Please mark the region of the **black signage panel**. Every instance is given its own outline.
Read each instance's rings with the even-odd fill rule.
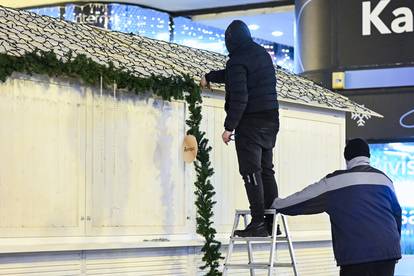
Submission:
[[[414,90],[405,89],[403,92],[394,92],[383,90],[377,90],[372,93],[360,92],[352,92],[352,95],[345,95],[360,104],[362,104],[371,109],[383,115],[385,118],[367,118],[353,114],[347,114],[346,129],[347,139],[361,137],[370,140],[400,141],[405,140],[414,140]]]
[[[388,66],[414,63],[414,32],[413,28],[414,0],[337,0],[336,15],[334,11],[332,16],[337,18],[333,21],[337,24],[336,32],[337,60],[339,68],[348,69],[358,67]]]

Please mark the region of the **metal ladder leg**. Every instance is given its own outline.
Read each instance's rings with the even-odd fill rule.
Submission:
[[[247,241],[248,256],[249,260],[249,264],[251,264],[255,261],[253,261],[253,256],[252,243],[249,241]],[[244,220],[244,224],[246,228],[248,224],[247,220],[247,216],[245,213],[243,216]],[[255,276],[255,273],[253,268],[250,268],[250,274],[251,276]]]
[[[272,237],[270,254],[269,259],[269,265],[268,276],[272,276],[274,272],[275,254],[276,249],[277,233],[277,229],[278,217],[279,215],[274,212],[273,216],[273,220]]]
[[[288,227],[285,216],[281,215],[283,226],[283,227],[285,231],[289,249],[289,252],[291,259],[293,271],[295,276],[298,276],[297,265],[293,249],[292,241],[290,235],[288,228]]]
[[[233,249],[234,243],[235,242],[233,238],[234,238],[234,233],[238,226],[239,222],[240,215],[236,212],[233,225],[231,234],[230,238],[230,242],[228,246],[228,249],[227,254],[225,260],[223,271],[223,276],[226,276],[228,271],[228,269],[226,265],[229,263]]]

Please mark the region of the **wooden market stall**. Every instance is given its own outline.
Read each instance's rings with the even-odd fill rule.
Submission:
[[[187,105],[185,101],[166,101],[150,95],[133,95],[114,86],[109,89],[87,85],[76,79],[58,78],[45,75],[29,75],[16,72],[0,86],[0,275],[102,275],[196,275],[201,256],[199,250],[203,242],[195,232],[194,167],[184,163],[182,157],[182,142],[186,131]],[[23,11],[0,8],[0,53],[12,56],[20,56],[36,50],[53,51],[59,58],[72,51],[72,56],[83,55],[102,65],[110,65],[143,78],[154,76],[171,77],[190,75],[198,82],[199,77],[210,70],[223,68],[227,57],[218,54],[137,36],[108,31],[82,24],[69,23]],[[344,166],[342,155],[345,139],[345,112],[354,112],[374,117],[379,115],[310,81],[278,68],[277,72],[281,125],[275,157],[277,178],[282,196],[297,191],[331,171]],[[211,179],[216,191],[214,225],[218,232],[218,237],[225,245],[231,226],[235,208],[248,208],[243,184],[238,172],[234,145],[226,146],[220,141],[225,113],[223,88],[218,86],[212,91],[204,91],[202,129],[206,132],[212,147],[211,158],[215,174]],[[336,271],[330,245],[329,223],[325,215],[292,218],[290,222],[302,275],[330,275]],[[264,247],[260,257],[266,257]]]

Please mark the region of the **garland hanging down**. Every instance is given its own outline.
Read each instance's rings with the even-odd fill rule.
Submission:
[[[218,276],[222,274],[218,269],[221,256],[220,249],[221,243],[215,239],[216,230],[212,227],[213,207],[216,202],[212,200],[215,192],[209,179],[214,173],[210,160],[209,153],[212,149],[208,144],[208,140],[200,129],[200,124],[202,119],[201,110],[202,97],[200,88],[188,74],[182,77],[177,76],[168,78],[154,75],[148,78],[137,77],[127,70],[116,69],[111,62],[108,66],[102,65],[83,55],[72,56],[71,51],[59,60],[55,53],[36,50],[19,57],[4,54],[0,54],[0,81],[4,82],[15,72],[30,74],[42,74],[51,77],[66,77],[80,79],[87,85],[98,85],[102,81],[103,87],[108,88],[115,82],[118,88],[126,90],[137,95],[146,93],[149,91],[167,101],[176,100],[186,100],[190,116],[186,123],[189,128],[187,133],[195,136],[198,142],[199,151],[194,165],[197,176],[195,187],[197,214],[196,220],[197,226],[196,232],[204,237],[205,243],[201,250],[205,254],[202,258],[204,265],[199,268],[203,270],[208,270],[206,276]]]

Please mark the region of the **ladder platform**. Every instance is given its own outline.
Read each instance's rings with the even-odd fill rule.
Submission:
[[[236,210],[236,215],[250,215],[251,213],[251,211],[249,210]],[[264,214],[268,214],[275,215],[277,214],[276,209],[265,209],[264,212]]]
[[[269,269],[270,267],[271,266],[267,263],[266,263],[254,262],[256,263],[244,264],[225,264],[226,268],[237,269]],[[293,266],[293,264],[291,263],[274,263],[273,269],[274,268],[281,267],[285,268],[289,268]]]
[[[268,237],[231,237],[230,239],[234,241],[255,242],[271,242],[273,241],[273,237],[271,236]],[[284,242],[288,241],[287,237],[281,236],[283,237],[277,237],[276,242]]]

